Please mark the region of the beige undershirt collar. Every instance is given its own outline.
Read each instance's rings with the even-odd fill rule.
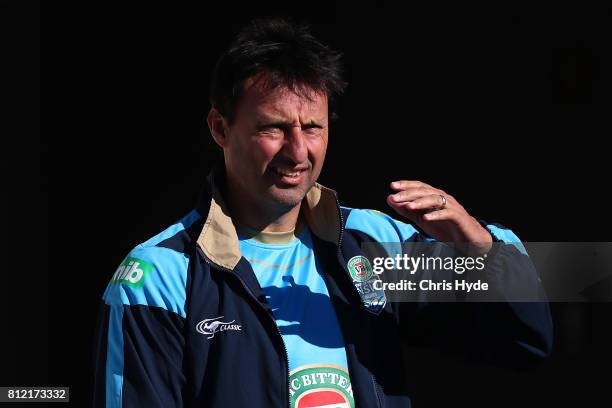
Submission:
[[[260,231],[239,223],[234,219],[234,224],[239,235],[248,239],[252,239],[259,242],[267,244],[284,244],[292,242],[302,231],[304,227],[304,223],[300,217],[295,228],[289,231],[281,232],[272,232]]]

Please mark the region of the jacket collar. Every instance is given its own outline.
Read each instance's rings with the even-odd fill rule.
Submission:
[[[206,218],[197,240],[198,245],[209,260],[224,268],[233,270],[242,257],[237,232],[230,213],[221,193],[221,187],[225,181],[225,171],[222,165],[215,168],[208,176],[206,186],[200,198],[197,209],[203,217],[206,213]],[[316,182],[303,199],[301,208],[304,218],[312,233],[321,239],[339,245],[341,230],[341,217],[336,192]]]

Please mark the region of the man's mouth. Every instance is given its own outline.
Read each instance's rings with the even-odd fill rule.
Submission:
[[[276,175],[281,183],[293,185],[297,185],[302,180],[303,176],[308,169],[308,167],[302,168],[292,168],[274,167],[270,167],[272,173]]]
[[[273,171],[277,173],[278,175],[283,176],[295,178],[299,176],[302,172],[306,170],[306,169],[291,170],[279,168],[272,167]]]

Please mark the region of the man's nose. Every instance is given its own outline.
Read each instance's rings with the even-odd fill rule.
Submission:
[[[308,157],[308,150],[304,135],[302,130],[300,126],[295,126],[288,129],[285,136],[285,144],[283,149],[288,158],[292,159],[296,163],[303,163],[307,161]]]

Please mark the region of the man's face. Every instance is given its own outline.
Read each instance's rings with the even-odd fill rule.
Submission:
[[[323,165],[328,139],[328,101],[326,95],[310,91],[307,94],[309,98],[297,94],[286,88],[266,89],[260,82],[247,79],[242,97],[237,106],[233,124],[227,127],[225,145],[223,146],[227,175],[236,193],[242,195],[233,201],[244,200],[245,204],[252,203],[272,210],[285,211],[298,205],[319,176]]]

